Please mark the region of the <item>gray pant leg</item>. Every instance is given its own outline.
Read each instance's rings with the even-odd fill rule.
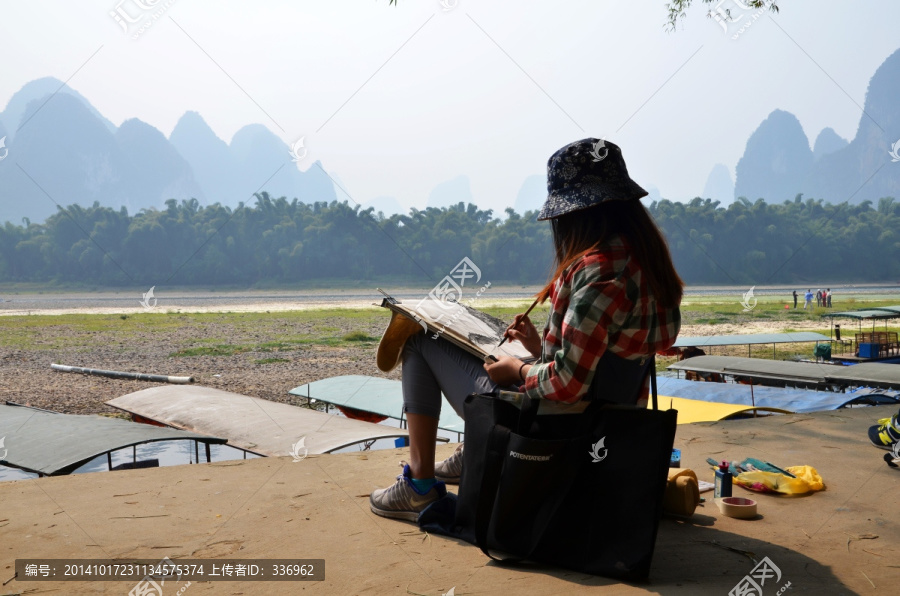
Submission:
[[[442,338],[432,339],[431,335],[420,333],[409,338],[404,347],[402,361],[402,388],[405,412],[439,418],[441,409],[441,392],[445,395],[451,406],[460,417],[464,417],[463,406],[466,397],[472,393],[490,393],[499,387],[489,378],[481,360]]]

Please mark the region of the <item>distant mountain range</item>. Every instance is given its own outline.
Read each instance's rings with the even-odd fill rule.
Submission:
[[[734,196],[754,201],[761,197],[770,203],[793,199],[800,192],[805,196],[837,203],[848,201],[856,205],[865,200],[877,201],[881,197],[900,197],[900,163],[892,162],[889,151],[900,138],[900,49],[885,60],[870,80],[860,121],[855,138],[849,142],[841,138],[830,128],[822,129],[812,148],[797,118],[788,112],[776,110],[765,119],[748,140],[743,156],[737,164]]]
[[[250,203],[254,192],[265,190],[274,197],[285,196],[308,202],[336,200],[335,185],[316,161],[304,173],[297,169],[284,142],[261,124],[243,126],[228,145],[217,137],[197,112],[185,112],[168,139],[156,128],[135,118],[127,120],[117,127],[101,115],[84,97],[52,77],[30,82],[13,96],[0,116],[0,138],[6,135],[7,158],[0,162],[0,221],[20,223],[23,217],[40,222],[56,211],[56,205],[89,205],[95,202],[117,208],[125,206],[131,214],[143,208],[162,208],[166,199],[197,199],[202,204],[221,203],[235,208],[240,202]]]
[[[166,199],[196,199],[203,205],[217,202],[235,208],[240,202],[249,203],[257,190],[306,202],[344,200],[348,196],[337,187],[320,162],[314,162],[302,173],[291,159],[289,147],[265,126],[256,123],[241,128],[228,143],[217,137],[198,112],[185,112],[168,138],[150,124],[131,118],[117,127],[92,106],[88,100],[55,78],[44,78],[30,82],[13,95],[0,117],[0,139],[6,138],[0,161],[0,222],[20,223],[24,217],[38,223],[56,211],[57,206],[102,204],[134,213],[144,208],[162,208]],[[900,197],[900,163],[893,163],[888,152],[900,138],[900,49],[879,66],[869,83],[864,109],[855,138],[849,142],[827,127],[819,133],[812,148],[796,116],[778,109],[771,113],[749,138],[732,180],[728,168],[717,163],[703,188],[704,196],[726,203],[738,197],[779,202],[793,199],[798,193],[833,202],[874,200],[887,196]],[[429,207],[441,207],[473,200],[468,176],[462,175],[438,184],[423,203]],[[546,176],[542,173],[525,178],[513,206],[519,213],[540,208],[546,195]],[[405,211],[395,198],[382,196],[363,204],[387,215]],[[659,198],[659,191],[645,184],[654,200]]]

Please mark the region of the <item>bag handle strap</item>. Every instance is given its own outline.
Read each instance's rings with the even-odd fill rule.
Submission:
[[[518,417],[517,429],[517,433],[521,435],[528,435],[533,424],[536,419],[540,404],[540,399],[531,398],[526,394],[523,398]]]

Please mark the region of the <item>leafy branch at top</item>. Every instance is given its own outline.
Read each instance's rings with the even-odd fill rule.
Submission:
[[[687,9],[689,8],[693,0],[673,0],[665,5],[668,12],[666,27],[666,31],[674,31],[676,27],[678,20],[685,18]],[[773,12],[778,13],[779,9],[776,0],[731,0],[738,6],[747,9],[755,9],[767,7]],[[725,17],[730,19],[730,9],[724,9]],[[701,0],[706,4],[711,4],[718,0]],[[389,0],[389,5],[396,5],[398,0]],[[708,18],[712,16],[713,12],[711,9],[707,14]],[[723,4],[722,0],[719,0],[719,4]]]
[[[685,18],[687,9],[689,8],[693,0],[673,0],[665,5],[668,12],[666,28],[667,31],[674,31],[676,27],[678,20]],[[779,13],[779,7],[775,0],[732,0],[734,4],[742,8],[749,9],[756,9],[768,7],[771,12]],[[731,19],[730,9],[723,9],[727,19]],[[711,4],[717,0],[701,0],[705,4]],[[707,12],[707,17],[712,17],[713,11],[711,10]],[[718,0],[718,4],[723,4],[722,0]],[[393,4],[397,0],[391,0]],[[719,9],[717,4],[716,8]]]

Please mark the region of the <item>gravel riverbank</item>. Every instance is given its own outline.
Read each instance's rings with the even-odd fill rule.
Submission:
[[[342,311],[144,315],[95,315],[28,317],[11,317],[0,322],[0,399],[67,413],[119,413],[103,402],[155,384],[52,371],[50,363],[144,373],[193,376],[197,384],[294,405],[301,400],[288,394],[290,388],[332,376],[356,374],[399,379],[399,368],[386,376],[375,365],[376,344],[389,318],[387,312],[380,309],[367,309]],[[685,325],[681,335],[776,332],[784,329],[785,322],[760,320],[753,322]],[[734,355],[746,355],[746,346],[735,346]],[[822,331],[827,334],[827,323],[819,323]],[[718,348],[713,353],[728,353],[727,349]]]
[[[49,369],[51,363],[145,373],[193,376],[197,384],[286,403],[296,403],[297,398],[286,393],[295,386],[332,376],[354,374],[385,376],[375,367],[374,357],[377,341],[388,319],[387,314],[377,313],[364,319],[328,315],[306,323],[275,315],[255,318],[250,324],[242,325],[230,320],[240,315],[222,316],[218,322],[188,317],[163,331],[131,325],[127,333],[119,330],[112,323],[97,330],[85,330],[79,325],[51,324],[32,327],[27,330],[27,341],[4,325],[0,331],[0,399],[67,413],[118,413],[104,404],[106,400],[155,385],[151,383],[58,372]],[[373,339],[369,341],[341,341],[344,335],[357,331]],[[322,343],[292,343],[291,338],[322,337]],[[400,378],[397,370],[388,377]],[[199,355],[184,355],[194,350]]]

